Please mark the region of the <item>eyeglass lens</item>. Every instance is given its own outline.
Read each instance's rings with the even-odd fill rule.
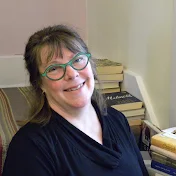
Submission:
[[[57,66],[57,64],[50,67],[47,72],[47,77],[52,79],[54,80],[55,78],[55,80],[59,79],[63,77],[65,73],[66,66],[69,65],[74,69],[77,70],[83,70],[87,65],[88,61],[88,57],[85,55],[78,55],[78,56],[72,59],[69,63],[65,64],[65,67],[64,65],[60,65],[58,64]]]

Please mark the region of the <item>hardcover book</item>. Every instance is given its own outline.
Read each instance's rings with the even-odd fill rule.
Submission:
[[[134,109],[138,109],[142,108],[143,102],[138,99],[129,93],[125,91],[121,92],[107,93],[104,94],[104,96],[108,107],[109,106],[110,106],[120,111],[122,111]]]
[[[111,74],[122,73],[123,69],[123,68],[122,64],[114,61],[112,61],[108,59],[94,59],[95,62],[97,67],[97,73],[100,74]]]

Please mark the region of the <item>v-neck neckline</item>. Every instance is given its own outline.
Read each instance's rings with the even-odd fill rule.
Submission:
[[[100,122],[102,130],[102,141],[103,143],[101,144],[96,141],[79,129],[72,124],[53,110],[53,116],[55,120],[56,118],[57,123],[60,128],[59,128],[66,139],[69,142],[86,156],[90,159],[97,163],[98,163],[106,167],[114,168],[117,167],[122,154],[120,149],[120,145],[111,139],[110,138],[108,127],[105,121],[105,118],[109,118],[107,116],[103,117],[100,112],[96,104],[93,103],[96,112]]]

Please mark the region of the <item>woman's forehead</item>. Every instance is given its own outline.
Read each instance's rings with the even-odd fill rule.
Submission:
[[[64,59],[64,57],[70,59],[73,57],[74,57],[74,55],[78,52],[73,52],[68,49],[63,47],[59,48],[52,48],[52,49],[49,47],[44,47],[41,51],[40,60],[41,58],[41,64],[47,64],[48,62],[60,59]]]
[[[57,58],[57,57],[62,58],[63,58],[63,54],[62,49],[58,48],[54,48],[54,47],[52,48],[48,46],[44,46],[41,50],[40,55],[40,59],[41,63],[47,64],[48,62]]]

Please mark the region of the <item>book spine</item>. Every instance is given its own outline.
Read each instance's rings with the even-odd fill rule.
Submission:
[[[176,174],[176,169],[173,168],[165,165],[161,163],[157,162],[153,160],[152,159],[151,166],[151,167],[155,169],[168,174],[171,175],[175,176]]]
[[[174,139],[174,143],[172,139],[167,140],[169,139],[165,137],[165,138],[159,136],[157,137],[153,136],[155,137],[151,139],[151,145],[153,145],[161,148],[174,153],[176,154],[176,144]]]
[[[165,165],[176,169],[176,161],[173,160],[167,157],[160,155],[156,154],[152,152],[152,160],[156,161],[157,162],[161,163]]]
[[[151,145],[150,148],[150,150],[165,156],[174,160],[176,160],[176,154],[166,150],[153,145]]]

